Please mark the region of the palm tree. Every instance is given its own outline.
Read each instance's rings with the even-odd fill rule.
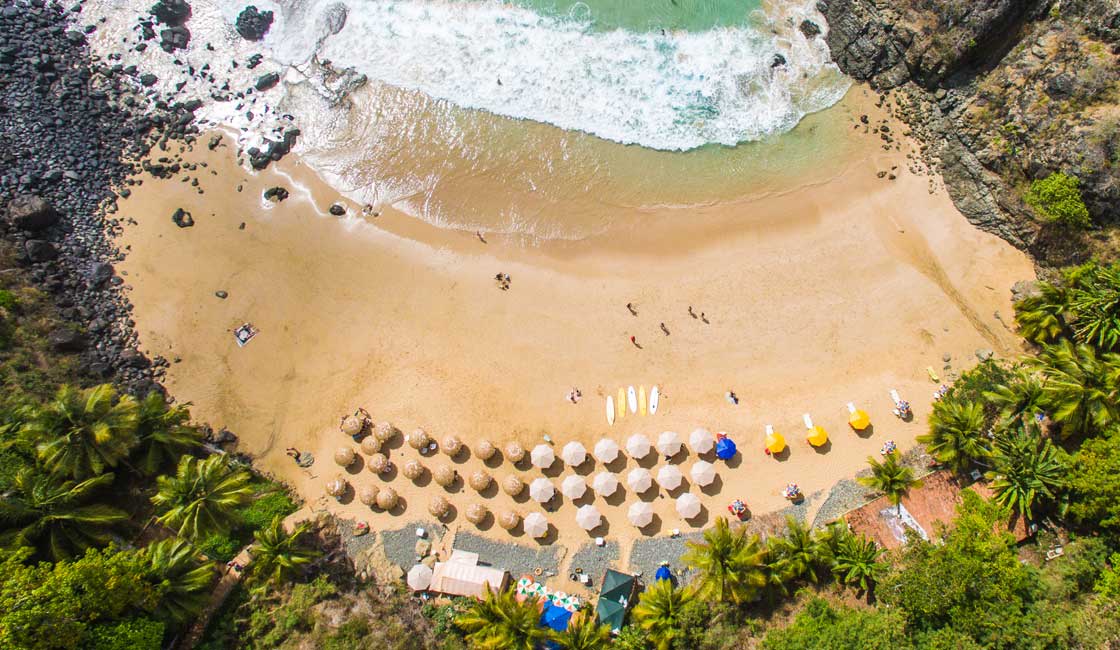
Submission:
[[[1042,438],[1036,425],[1032,423],[1029,427],[1004,432],[997,437],[994,456],[994,469],[987,473],[994,494],[993,498],[998,504],[1015,510],[1028,521],[1032,520],[1036,501],[1044,504],[1056,501],[1064,486],[1064,481],[1067,470],[1051,440]]]
[[[940,462],[946,465],[956,472],[963,473],[969,469],[974,461],[985,457],[990,453],[984,433],[985,419],[983,408],[979,403],[970,401],[966,402],[946,399],[935,403],[929,418],[929,432],[918,436],[917,441],[927,445],[928,452]]]
[[[146,475],[153,475],[170,462],[198,447],[201,442],[201,435],[196,428],[188,426],[189,412],[186,405],[169,406],[162,394],[153,391],[139,402],[137,414],[137,430],[138,446],[134,453],[136,468]]]
[[[89,503],[91,495],[100,488],[112,483],[114,476],[110,473],[80,482],[64,480],[26,468],[15,477],[11,490],[0,501],[0,519],[7,529],[0,536],[0,547],[39,546],[46,556],[55,561],[71,557],[88,547],[108,543],[111,537],[109,531],[113,525],[127,520],[128,516],[122,511],[104,504]]]
[[[1030,368],[1023,366],[1018,366],[1008,382],[995,386],[992,390],[983,392],[983,397],[1000,410],[1000,414],[1003,419],[1008,421],[1027,418],[1043,411],[1044,388],[1039,374]]]
[[[1066,319],[1066,313],[1069,307],[1070,292],[1064,287],[1041,281],[1038,295],[1026,298],[1015,304],[1015,319],[1019,327],[1019,333],[1026,339],[1038,344],[1046,344],[1054,341],[1070,332]]]
[[[1120,344],[1120,264],[1105,266],[1091,264],[1082,268],[1077,278],[1077,287],[1072,293],[1070,308],[1074,315],[1073,326],[1075,337],[1079,342],[1090,344],[1103,351],[1116,350]]]
[[[696,595],[690,588],[677,588],[668,580],[657,581],[643,592],[632,614],[635,622],[646,634],[647,639],[659,650],[670,650],[677,639],[683,636],[683,620],[686,608],[695,600]]]
[[[53,473],[80,480],[98,475],[124,461],[136,443],[137,404],[131,396],[124,396],[118,399],[112,385],[105,384],[81,391],[69,385],[61,386],[52,400],[28,413],[21,433],[35,441],[42,464]]]
[[[306,522],[300,523],[290,535],[285,529],[280,516],[276,516],[266,528],[256,531],[255,536],[256,540],[250,551],[252,558],[251,568],[254,579],[262,581],[266,584],[278,585],[305,567],[319,555],[318,551],[301,545],[301,538],[311,525]]]
[[[203,561],[194,546],[185,540],[176,538],[162,540],[149,545],[143,551],[155,584],[160,591],[160,614],[165,618],[178,623],[188,620],[199,613],[206,604],[210,588],[216,575],[213,564]]]
[[[755,599],[766,583],[765,563],[766,551],[757,536],[747,537],[744,528],[732,530],[724,517],[718,517],[713,528],[703,531],[704,543],[687,542],[688,549],[681,559],[687,564],[698,568],[701,574],[697,589],[699,596],[716,601],[729,601],[736,604]]]
[[[1031,361],[1032,366],[1038,368],[1044,376],[1043,401],[1053,420],[1061,424],[1065,435],[1088,434],[1095,430],[1103,430],[1120,421],[1120,354],[1098,354],[1088,345],[1076,345],[1064,340],[1059,343],[1045,347],[1039,357]]]
[[[773,538],[770,554],[776,558],[773,567],[777,574],[787,580],[805,576],[812,582],[818,582],[817,570],[820,563],[829,559],[830,552],[826,543],[820,538],[814,536],[810,528],[791,516],[786,516],[787,530],[784,536]]]
[[[884,461],[880,462],[872,457],[867,459],[872,472],[870,477],[861,477],[857,480],[864,485],[885,493],[889,502],[896,506],[900,514],[901,508],[901,500],[910,490],[921,486],[922,482],[914,477],[912,469],[899,463],[897,454],[893,453],[888,455]]]
[[[554,642],[561,648],[565,650],[605,650],[609,647],[611,636],[611,630],[609,626],[599,624],[593,612],[586,612],[571,618],[566,630],[555,635]]]
[[[851,535],[841,543],[835,556],[832,568],[834,575],[844,583],[857,585],[861,591],[870,593],[878,579],[886,569],[886,564],[880,561],[880,557],[886,552],[883,548],[878,547],[874,541],[862,536]]]
[[[518,602],[512,589],[494,593],[487,584],[483,599],[472,601],[467,608],[455,618],[455,624],[463,631],[471,647],[480,650],[535,650],[538,644],[550,638],[548,632],[539,625],[539,602],[527,599],[523,602]]]
[[[223,455],[215,455],[203,460],[187,456],[181,459],[175,475],[160,476],[157,480],[158,492],[150,499],[163,513],[156,519],[191,540],[199,540],[210,534],[226,532],[239,521],[238,509],[247,504],[252,496],[252,489],[248,484],[251,476],[248,472],[231,467]]]

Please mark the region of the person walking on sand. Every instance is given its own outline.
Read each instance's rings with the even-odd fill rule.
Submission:
[[[662,330],[666,336],[670,336],[670,332],[663,321],[660,324],[661,331]]]
[[[641,345],[636,341],[636,336],[631,335],[633,336],[630,337],[630,341],[636,348],[641,349]]]
[[[691,317],[695,319],[698,318],[696,314],[693,310],[691,304],[688,308],[688,312]]]
[[[633,304],[634,303],[627,302],[626,307],[634,317],[638,315],[638,313],[636,309]]]
[[[476,235],[480,242],[486,244],[487,242],[482,232],[480,231],[476,231]]]

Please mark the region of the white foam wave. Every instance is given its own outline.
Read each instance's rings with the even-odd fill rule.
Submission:
[[[667,150],[685,150],[711,143],[731,145],[790,130],[804,115],[824,108],[841,99],[849,84],[831,62],[823,38],[806,39],[794,26],[807,16],[824,25],[811,2],[803,6],[776,5],[751,17],[751,26],[720,28],[698,33],[594,31],[588,23],[550,17],[498,2],[436,2],[409,0],[279,0],[277,23],[266,41],[276,59],[295,65],[306,61],[315,53],[339,66],[351,67],[374,79],[467,107],[587,132],[609,140]],[[349,9],[341,32],[330,36],[327,25],[343,4]],[[787,63],[771,66],[778,53]]]

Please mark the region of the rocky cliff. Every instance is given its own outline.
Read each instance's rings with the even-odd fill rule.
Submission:
[[[1116,255],[1120,214],[1120,0],[829,0],[821,7],[831,25],[827,38],[834,60],[847,74],[893,96],[899,114],[927,144],[957,207],[974,223],[1031,252],[1040,262],[1058,264],[1076,261],[1092,254]],[[1060,172],[1076,177],[1093,225],[1086,231],[1050,222],[1023,200],[1032,181]]]

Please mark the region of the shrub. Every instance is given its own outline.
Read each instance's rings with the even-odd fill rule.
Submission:
[[[91,627],[84,647],[90,650],[161,650],[164,631],[164,623],[146,618],[137,618],[114,624],[104,624]]]
[[[214,534],[203,540],[198,546],[198,550],[213,560],[223,562],[227,562],[233,559],[241,549],[242,545],[236,540],[226,535]]]
[[[1026,197],[1026,202],[1041,213],[1047,221],[1078,227],[1086,227],[1090,225],[1090,216],[1079,189],[1079,179],[1062,172],[1056,172],[1043,179],[1032,181]]]
[[[295,504],[287,494],[281,491],[273,491],[264,494],[253,501],[244,510],[242,516],[245,527],[251,530],[257,530],[267,527],[276,516],[283,518],[289,515],[297,509]]]

